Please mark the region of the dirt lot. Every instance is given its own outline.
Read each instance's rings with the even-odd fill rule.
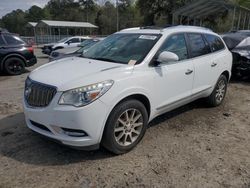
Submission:
[[[198,187],[225,187],[246,188],[250,187],[250,81],[235,81],[230,84],[226,100],[223,105],[217,108],[208,108],[201,102],[196,102],[164,115],[154,120],[151,124],[143,140],[134,150],[127,154],[119,156],[113,155],[103,149],[92,152],[76,151],[43,139],[28,129],[25,124],[21,105],[24,81],[29,72],[17,77],[0,76],[0,187],[101,187],[189,187],[193,188]],[[37,66],[46,63],[47,59],[38,52],[39,61]]]

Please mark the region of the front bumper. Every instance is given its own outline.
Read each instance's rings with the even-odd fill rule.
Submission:
[[[37,58],[35,57],[32,58],[26,61],[26,67],[29,67],[35,65],[37,62]]]
[[[33,108],[28,106],[24,100],[24,109],[25,119],[28,127],[34,131],[42,135],[55,140],[65,145],[73,147],[81,148],[95,146],[96,149],[101,140],[103,131],[108,114],[108,107],[104,103],[99,100],[97,100],[90,104],[81,108],[77,108],[72,106],[58,105],[57,103],[61,94],[57,93],[52,101],[48,107],[42,108]],[[64,129],[77,130],[85,131],[86,135],[81,137],[70,136],[65,133]],[[44,127],[37,126],[37,124]]]
[[[51,55],[50,54],[52,51],[52,46],[44,46],[46,47],[42,47],[42,53],[47,55]]]

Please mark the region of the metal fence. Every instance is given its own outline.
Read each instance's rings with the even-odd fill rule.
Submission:
[[[31,45],[35,45],[36,44],[35,41],[35,37],[26,36],[24,37],[25,36],[20,36],[20,38],[28,44]]]
[[[36,37],[30,36],[21,36],[21,39],[24,40],[27,44],[34,45],[44,44],[49,43],[53,43],[58,41],[64,38],[69,37],[71,36],[69,35],[59,35],[61,36],[57,35],[44,35],[40,36],[34,36]]]
[[[59,41],[60,40],[64,38],[71,37],[71,35],[36,35],[38,36],[33,37],[35,36],[21,36],[19,37],[27,43],[27,44],[32,45],[38,45],[50,43],[54,43]],[[106,35],[94,35],[94,37],[106,37]]]

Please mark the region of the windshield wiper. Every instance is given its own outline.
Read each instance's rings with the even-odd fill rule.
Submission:
[[[113,62],[118,63],[122,63],[117,61],[116,61],[112,59],[99,57],[100,58],[90,58],[93,59],[103,61]]]
[[[85,58],[87,58],[82,54],[78,57]]]
[[[103,61],[116,62],[116,61],[108,58],[104,58],[98,57],[100,58],[94,58],[92,59]]]
[[[99,57],[100,58],[97,58],[87,57],[82,54],[81,56],[80,54],[80,57],[85,58],[96,60],[105,61],[117,63],[124,64],[124,62],[117,61],[112,59]]]

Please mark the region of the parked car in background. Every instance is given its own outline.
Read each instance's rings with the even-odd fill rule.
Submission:
[[[11,75],[16,75],[20,74],[24,72],[25,68],[33,65],[37,63],[37,60],[35,55],[34,54],[32,46],[28,45],[16,35],[3,31],[0,30],[0,70],[1,72],[5,71],[7,73]]]
[[[144,28],[123,30],[112,35],[93,46],[80,57],[66,58],[60,60],[56,63],[52,63],[42,66],[31,73],[26,81],[24,99],[24,111],[27,124],[29,128],[38,133],[72,147],[85,147],[89,149],[97,149],[101,145],[116,154],[126,153],[136,146],[144,136],[149,122],[158,116],[200,98],[205,98],[208,103],[214,107],[222,104],[226,94],[228,82],[231,76],[232,54],[225,45],[221,37],[210,30],[198,27],[182,26],[178,26],[160,29],[152,29]]]
[[[49,62],[56,60],[58,60],[67,57],[76,57],[82,55],[83,52],[88,50],[91,47],[100,41],[104,39],[105,38],[95,38],[93,39],[87,39],[78,46],[79,47],[71,48],[59,49],[51,52],[50,56],[49,57]]]
[[[90,37],[85,37],[77,36],[73,36],[75,37],[70,37],[62,39],[56,43],[46,44],[42,47],[42,52],[45,54],[50,55],[51,52],[58,49],[67,48],[77,47],[80,43],[87,39],[90,39]]]
[[[239,30],[241,31],[237,31],[229,33],[223,35],[223,38],[227,46],[232,53],[233,55],[233,65],[232,72],[233,76],[242,78],[243,77],[247,76],[248,78],[250,75],[250,31],[248,30]]]

